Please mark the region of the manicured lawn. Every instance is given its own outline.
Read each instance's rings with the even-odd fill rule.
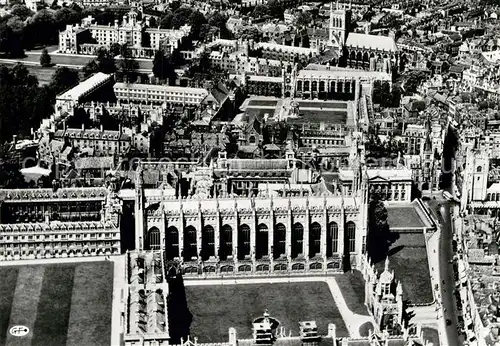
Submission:
[[[425,225],[416,211],[412,205],[400,207],[398,206],[390,206],[387,208],[388,216],[388,223],[390,227],[397,227],[416,228],[425,227]]]
[[[335,276],[335,279],[340,289],[348,307],[351,311],[357,314],[364,315],[368,316],[369,314],[365,305],[364,306],[365,292],[365,283],[361,273],[358,270],[353,272],[349,272]]]
[[[438,346],[440,345],[439,340],[439,334],[437,330],[430,328],[422,328],[423,336],[424,341],[432,342],[433,346]]]
[[[0,280],[0,345],[6,345],[6,338],[8,331],[12,304],[14,297],[17,278],[19,268],[15,267],[5,267],[0,269],[0,273],[2,280]]]
[[[307,282],[303,283],[250,284],[215,286],[186,286],[187,305],[193,317],[190,332],[192,336],[199,337],[199,342],[222,342],[228,340],[228,327],[235,327],[239,338],[252,338],[252,323],[255,318],[262,316],[263,312],[268,309],[271,316],[279,320],[288,334],[291,329],[293,336],[298,336],[299,331],[298,326],[299,321],[313,320],[317,322],[320,334],[326,335],[328,323],[336,324],[338,337],[348,336],[348,332],[338,309],[335,305],[327,284],[323,282]]]
[[[279,100],[250,100],[248,104],[250,106],[254,106],[275,107],[278,101]]]
[[[87,262],[81,263],[40,265],[7,267],[0,267],[0,274],[3,279],[0,283],[0,344],[17,345],[38,345],[42,346],[53,345],[110,345],[113,279],[113,262]],[[15,325],[26,325],[30,330],[29,334],[23,338],[9,336],[8,329]]]
[[[333,102],[314,102],[300,101],[299,103],[299,107],[306,108],[326,108],[347,109],[347,103]]]
[[[416,246],[420,241],[418,235],[416,239],[414,234],[406,234],[402,233],[399,238],[391,247],[389,251],[390,256],[389,269],[394,271],[396,280],[401,281],[404,294],[404,298],[408,300],[412,303],[429,303],[433,301],[433,298],[427,254],[425,246]],[[385,260],[376,263],[376,267],[380,274],[384,269]]]

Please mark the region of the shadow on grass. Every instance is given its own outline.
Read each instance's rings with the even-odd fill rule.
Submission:
[[[387,256],[389,256],[389,257],[399,252],[405,248],[405,246],[404,245],[400,245],[398,246],[397,246],[393,248],[388,251]]]
[[[405,247],[403,246],[397,246],[390,250],[391,245],[395,243],[400,237],[399,232],[387,232],[385,236],[377,237],[373,237],[369,242],[368,249],[369,256],[374,264],[386,259],[389,256],[391,256],[400,251]]]
[[[171,340],[172,343],[179,344],[182,337],[185,341],[190,332],[191,325],[193,320],[193,316],[188,307],[184,283],[183,280],[182,275],[179,274],[175,277],[168,279],[169,289],[169,293],[167,305],[169,320],[169,328]]]
[[[374,327],[372,323],[370,322],[366,322],[359,327],[359,332],[361,337],[367,337],[370,335],[370,331],[374,331]]]

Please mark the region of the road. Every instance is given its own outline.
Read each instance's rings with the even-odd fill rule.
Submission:
[[[453,264],[449,262],[454,256],[452,245],[453,236],[452,207],[451,202],[446,201],[442,196],[437,195],[435,200],[433,199],[428,202],[429,206],[440,216],[441,236],[439,240],[439,276],[441,281],[439,289],[442,307],[444,312],[444,320],[451,320],[451,325],[445,327],[447,343],[449,345],[462,345],[463,341],[460,337],[457,329],[458,323],[458,311],[454,294],[455,285],[455,281],[453,268]]]

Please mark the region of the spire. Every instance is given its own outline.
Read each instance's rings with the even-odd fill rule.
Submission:
[[[387,256],[385,262],[385,264],[384,271],[388,272],[389,270],[389,256]]]

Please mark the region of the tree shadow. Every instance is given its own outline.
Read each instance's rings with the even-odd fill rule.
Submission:
[[[406,247],[404,245],[400,245],[398,246],[397,246],[393,248],[389,249],[389,250],[387,254],[388,258],[389,257],[397,253]]]
[[[181,273],[174,277],[166,278],[169,285],[169,293],[167,305],[169,320],[170,343],[179,344],[182,337],[185,341],[190,332],[190,328],[193,320],[193,316],[188,307],[184,283]]]

